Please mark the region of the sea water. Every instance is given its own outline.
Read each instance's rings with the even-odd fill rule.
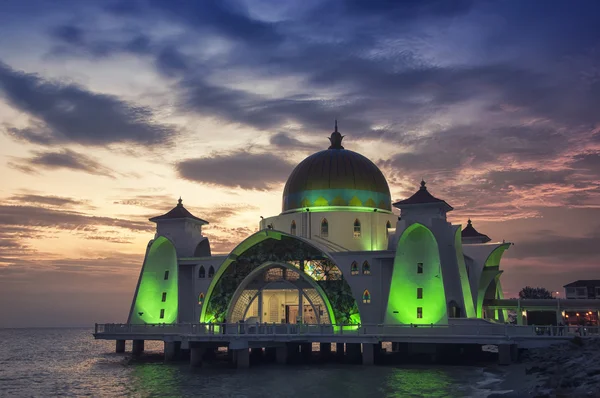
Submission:
[[[338,364],[282,366],[272,365],[259,365],[242,371],[221,366],[208,366],[192,369],[187,362],[163,363],[161,342],[146,342],[145,356],[139,360],[131,360],[131,354],[116,354],[114,341],[93,340],[92,329],[78,328],[37,328],[33,329],[0,329],[0,397],[52,397],[56,396],[79,397],[87,396],[94,397],[294,397],[308,398],[329,397],[367,398],[372,397],[486,397],[493,388],[498,376],[477,367],[447,366],[367,366]]]

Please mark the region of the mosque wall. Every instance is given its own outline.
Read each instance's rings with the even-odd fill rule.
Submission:
[[[202,234],[201,229],[202,225],[200,223],[193,221],[184,221],[180,219],[176,219],[174,220],[161,220],[157,225],[156,237],[161,236],[167,237],[172,242],[176,249],[179,257],[193,257],[196,249],[200,241],[207,239]]]
[[[383,212],[329,211],[327,212],[302,212],[282,214],[262,220],[260,224],[260,229],[269,228],[270,224],[273,229],[298,236],[313,240],[327,247],[331,251],[359,251],[386,250],[388,246],[388,221],[391,227],[395,226],[397,215]],[[359,222],[359,233],[355,234],[355,221]],[[327,227],[323,225],[326,219]],[[295,234],[293,227],[295,223]]]

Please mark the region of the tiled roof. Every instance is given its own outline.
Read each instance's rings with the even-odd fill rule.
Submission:
[[[176,219],[184,219],[186,218],[195,220],[205,224],[209,224],[208,222],[191,214],[182,204],[182,199],[180,198],[176,207],[175,207],[165,214],[155,217],[149,219],[150,221],[155,222],[163,220]]]
[[[469,218],[468,222],[467,227],[464,228],[461,233],[462,238],[480,238],[485,240],[485,242],[489,242],[491,240],[487,235],[479,233],[473,226],[471,221]]]
[[[434,203],[438,203],[443,204],[447,207],[447,212],[454,209],[446,202],[433,196],[427,189],[425,181],[421,181],[421,185],[419,190],[414,194],[410,197],[404,200],[393,203],[394,207],[400,208],[407,205],[413,205]]]

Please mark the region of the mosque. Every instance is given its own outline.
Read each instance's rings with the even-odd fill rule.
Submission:
[[[500,259],[510,246],[509,242],[491,243],[489,237],[476,231],[470,220],[464,229],[447,221],[447,213],[454,210],[449,203],[432,195],[423,180],[414,195],[393,204],[387,181],[376,165],[361,154],[345,149],[336,123],[329,147],[306,158],[292,171],[284,188],[281,213],[260,220],[259,231],[240,242],[228,255],[211,255],[209,239],[202,234],[202,226],[209,222],[190,214],[181,201],[167,213],[150,219],[156,226],[155,238],[149,241],[128,319],[129,324],[224,323],[330,324],[347,327],[360,324],[447,324],[456,318],[483,318],[504,323],[507,313],[502,310],[485,310],[484,300],[502,298]],[[392,212],[392,206],[400,210],[400,218]]]

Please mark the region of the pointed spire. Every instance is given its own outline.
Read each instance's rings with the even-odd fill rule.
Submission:
[[[339,133],[338,128],[337,118],[335,119],[334,128],[334,132],[332,132],[330,137],[329,138],[331,144],[329,148],[327,149],[344,149],[344,148],[341,144],[342,141],[344,137]]]

